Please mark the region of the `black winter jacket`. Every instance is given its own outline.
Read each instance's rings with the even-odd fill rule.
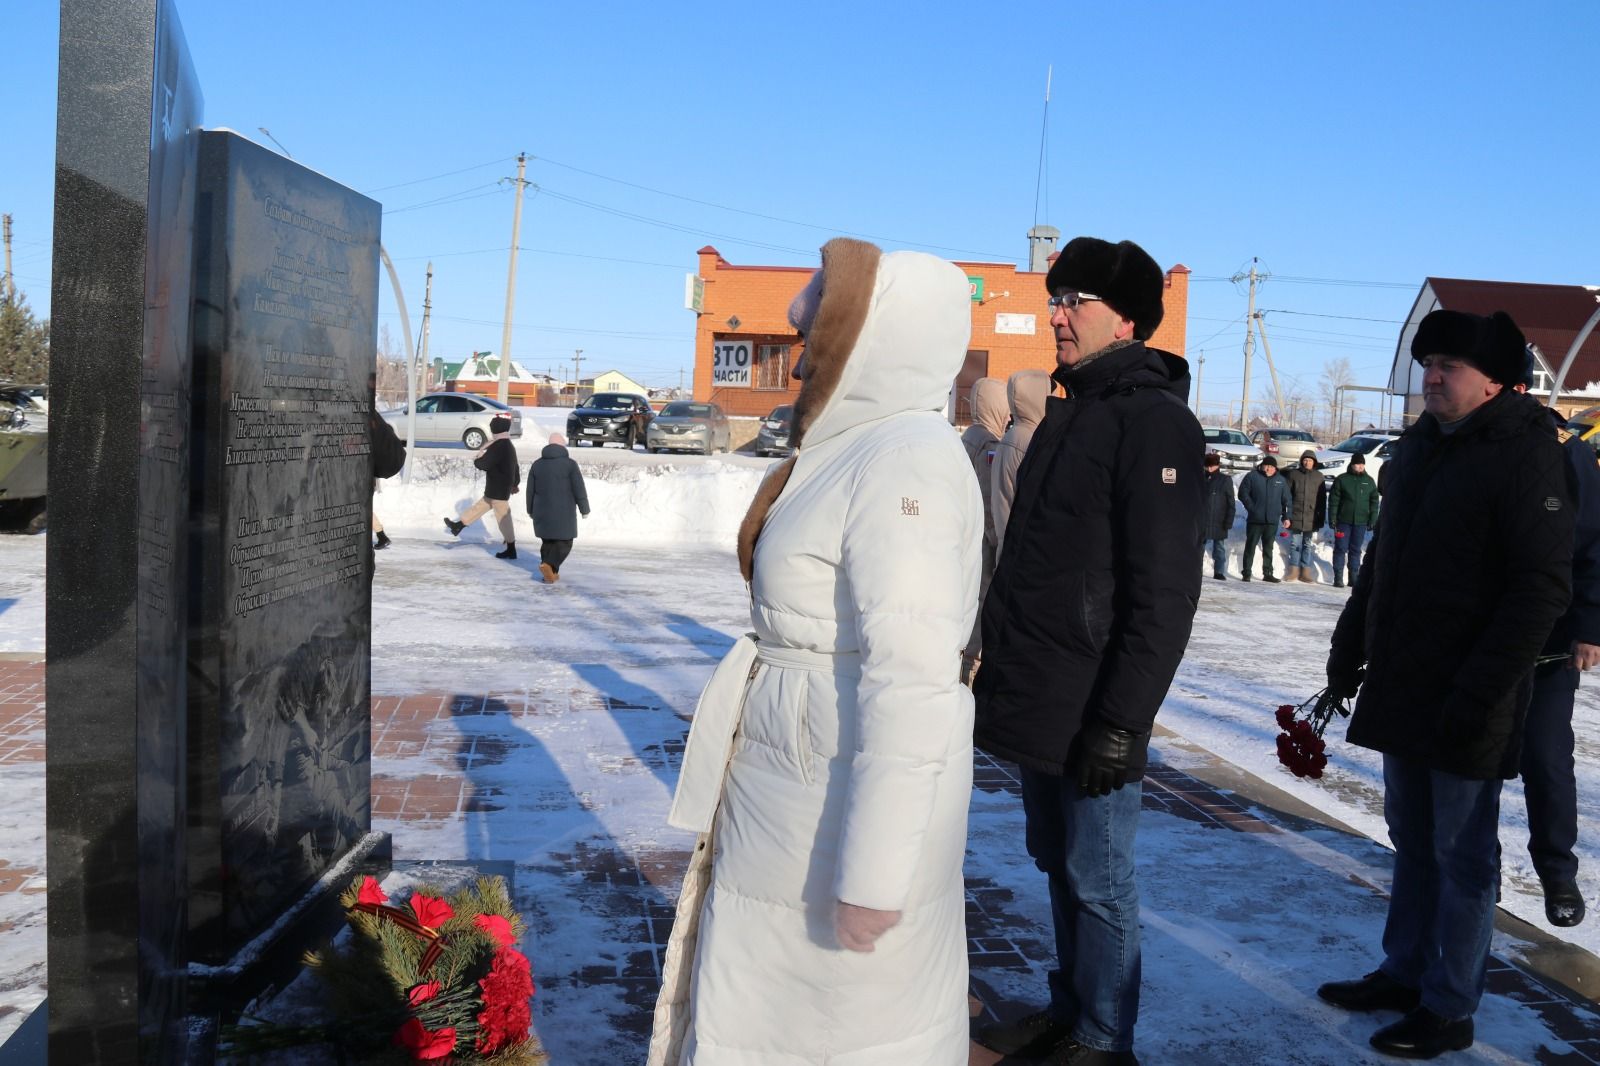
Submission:
[[[1398,440],[1393,458],[1385,464],[1383,517],[1335,631],[1329,661],[1330,678],[1349,674],[1365,662],[1366,675],[1347,734],[1351,742],[1466,778],[1482,780],[1515,777],[1535,658],[1570,597],[1574,518],[1560,447],[1539,403],[1509,390],[1488,401],[1451,435],[1443,435],[1432,415],[1425,415]]]
[[[1208,541],[1227,539],[1236,519],[1235,488],[1231,475],[1219,470],[1214,473],[1205,473],[1205,490],[1206,494],[1204,539]]]
[[[591,513],[585,483],[578,464],[570,457],[567,449],[561,445],[549,444],[542,449],[541,458],[531,464],[528,481],[527,508],[534,525],[536,536],[544,540],[572,540],[577,538],[578,512],[586,516]]]
[[[1203,433],[1186,404],[1189,376],[1185,360],[1137,342],[1108,353],[1074,371],[1059,368],[1053,376],[1068,394],[1050,400],[1021,466],[1009,524],[982,614],[983,662],[974,683],[976,706],[975,744],[988,752],[1046,773],[1063,774],[1075,739],[1089,715],[1132,733],[1148,734],[1187,644],[1201,584],[1196,555],[1202,541],[1204,500]]]
[[[1264,467],[1259,466],[1244,476],[1240,483],[1238,495],[1239,502],[1246,508],[1246,523],[1279,525],[1288,519],[1291,495],[1288,483],[1281,474],[1266,475]]]
[[[1313,467],[1307,471],[1300,462],[1283,476],[1290,486],[1291,498],[1290,511],[1291,531],[1303,533],[1318,530],[1325,524],[1326,515],[1327,485],[1319,463],[1313,460]]]
[[[507,500],[518,491],[521,475],[514,447],[508,438],[493,439],[483,454],[474,459],[474,465],[486,473],[485,499],[493,500]]]
[[[1568,486],[1574,500],[1576,521],[1572,576],[1572,599],[1569,609],[1555,624],[1544,650],[1545,654],[1563,654],[1569,651],[1574,640],[1600,646],[1600,470],[1593,447],[1565,428],[1565,420],[1547,410],[1547,415],[1559,429]],[[1544,667],[1545,672],[1567,670],[1570,664],[1564,662]],[[1574,685],[1578,676],[1575,671],[1569,671]]]

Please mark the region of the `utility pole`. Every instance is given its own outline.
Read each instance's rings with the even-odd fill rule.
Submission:
[[[1258,275],[1256,267],[1259,258],[1253,257],[1248,275],[1249,287],[1249,301],[1246,321],[1247,331],[1244,343],[1244,365],[1242,402],[1239,421],[1241,431],[1248,431],[1251,368],[1254,344],[1255,308],[1255,298]],[[1235,282],[1242,279],[1243,275],[1234,275]]]
[[[524,180],[526,157],[525,153],[519,153],[512,235],[508,273],[508,281],[499,372],[497,399],[502,403],[507,403],[511,352],[515,284],[523,191],[528,183]]]
[[[1201,389],[1203,382],[1204,353],[1202,349],[1198,353],[1195,392],[1195,407],[1196,415],[1203,420],[1201,397]]]
[[[8,213],[0,217],[3,222],[4,268],[3,287],[0,287],[0,298],[9,303],[14,303],[16,298],[16,292],[12,267],[12,216]]]
[[[1264,312],[1257,312],[1254,317],[1256,328],[1260,335],[1264,353],[1272,380],[1276,402],[1280,417],[1285,415],[1282,393],[1271,352],[1270,343],[1264,323]]]
[[[431,261],[428,261],[425,284],[424,308],[422,320],[420,349],[414,374],[414,379],[425,374],[428,363],[431,311],[431,288],[433,273]]]
[[[684,368],[680,367],[678,378],[678,386],[674,397],[682,400],[683,394]]]
[[[576,349],[575,354],[572,360],[574,369],[573,380],[573,391],[574,407],[581,406],[579,399],[579,395],[580,387],[579,383],[580,375],[580,368],[582,360],[582,349]]]

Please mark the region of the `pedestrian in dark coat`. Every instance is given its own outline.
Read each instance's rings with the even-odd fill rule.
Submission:
[[[1261,546],[1263,581],[1277,584],[1280,580],[1274,576],[1274,539],[1280,529],[1288,529],[1291,495],[1288,483],[1277,471],[1277,459],[1267,454],[1256,468],[1244,476],[1240,483],[1238,497],[1246,512],[1246,540],[1241,563],[1241,576],[1243,581],[1251,581],[1251,571],[1257,546]]]
[[[474,459],[474,465],[485,472],[486,483],[483,496],[456,519],[445,518],[444,523],[453,536],[458,536],[462,530],[492,510],[497,520],[505,545],[496,558],[516,560],[514,525],[508,502],[511,496],[520,490],[520,472],[514,447],[510,439],[511,421],[497,415],[490,421],[491,441]]]
[[[1205,505],[1206,525],[1204,536],[1209,545],[1213,566],[1213,579],[1226,580],[1226,542],[1236,517],[1235,490],[1232,477],[1220,470],[1221,456],[1212,451],[1204,457],[1206,501]]]
[[[391,540],[386,533],[377,512],[375,496],[381,491],[381,480],[393,476],[404,467],[406,456],[406,446],[399,439],[392,425],[373,410],[369,410],[367,417],[369,440],[369,450],[374,476],[373,484],[374,504],[372,514],[371,529],[376,539],[372,544],[373,550],[381,550],[390,546]]]
[[[1050,975],[1051,1003],[1042,1024],[1017,1023],[990,1028],[978,1038],[994,1051],[1026,1058],[1066,1052],[1074,1040],[1116,1062],[1130,1061],[1140,982],[1138,905],[1132,848],[1150,731],[1188,641],[1200,587],[1194,556],[1204,533],[1203,432],[1186,403],[1190,377],[1185,360],[1144,345],[1162,317],[1163,272],[1139,246],[1080,237],[1067,244],[1046,275],[1059,364],[1053,376],[1066,398],[1051,398],[1020,468],[1003,550],[983,608],[983,660],[975,680],[977,746],[1020,764],[1029,853],[1049,879],[1060,967]]]
[[[546,584],[554,584],[559,578],[560,567],[570,553],[577,535],[578,515],[587,516],[590,512],[585,483],[578,465],[567,453],[565,436],[553,432],[539,459],[531,465],[528,480],[527,508],[534,525],[536,535],[541,538],[541,574]]]
[[[1524,337],[1505,313],[1481,317],[1442,309],[1424,317],[1412,343],[1412,356],[1422,363],[1426,413],[1398,440],[1386,470],[1383,519],[1334,634],[1327,670],[1332,693],[1359,694],[1347,734],[1350,742],[1383,752],[1386,821],[1396,857],[1381,967],[1363,979],[1324,984],[1319,996],[1352,1010],[1401,1009],[1406,1017],[1372,1035],[1372,1044],[1384,1053],[1423,1058],[1472,1045],[1472,1017],[1482,993],[1500,877],[1497,834],[1501,779],[1516,775],[1536,656],[1570,599],[1574,517],[1561,451],[1540,404],[1512,390],[1522,372]]]
[[[1335,533],[1333,556],[1334,587],[1344,587],[1347,564],[1349,586],[1354,588],[1360,568],[1364,541],[1377,522],[1380,498],[1377,483],[1365,470],[1365,453],[1357,452],[1352,455],[1347,472],[1336,477],[1329,495],[1328,520]]]
[[[1570,430],[1559,413],[1546,409],[1563,452],[1566,477],[1576,510],[1571,606],[1554,626],[1540,656],[1554,659],[1536,668],[1532,699],[1527,712],[1520,766],[1528,815],[1529,853],[1544,892],[1547,921],[1562,928],[1582,923],[1587,907],[1577,881],[1577,806],[1572,719],[1580,675],[1600,664],[1600,470],[1593,447]],[[1519,392],[1531,388],[1535,361],[1528,355]]]
[[[1316,583],[1314,538],[1325,522],[1327,490],[1326,483],[1314,450],[1306,449],[1295,467],[1284,476],[1291,490],[1289,556],[1285,579]]]

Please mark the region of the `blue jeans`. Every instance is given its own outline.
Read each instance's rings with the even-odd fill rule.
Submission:
[[[1210,551],[1214,574],[1225,574],[1227,559],[1227,542],[1225,538],[1209,541]],[[1204,559],[1204,547],[1201,554]]]
[[[1059,968],[1049,974],[1052,1015],[1072,1025],[1072,1038],[1094,1049],[1131,1052],[1141,984],[1139,905],[1134,872],[1134,841],[1141,801],[1141,784],[1135,781],[1099,798],[1088,797],[1072,778],[1021,769],[1027,851],[1048,878]]]
[[[1289,567],[1312,568],[1314,561],[1313,539],[1315,535],[1314,531],[1291,532],[1289,542]]]
[[[1368,531],[1366,526],[1359,524],[1340,523],[1335,528],[1336,537],[1333,552],[1333,569],[1336,582],[1344,578],[1346,562],[1348,565],[1348,584],[1354,587],[1362,560],[1362,548]]]
[[[1559,663],[1554,669],[1545,667],[1536,675],[1532,697],[1525,722],[1520,767],[1528,813],[1530,858],[1540,878],[1545,881],[1566,881],[1576,878],[1579,864],[1574,852],[1578,829],[1572,718],[1579,673]]]
[[[1385,790],[1384,812],[1395,854],[1394,882],[1383,938],[1383,972],[1406,987],[1420,989],[1422,1006],[1442,1017],[1452,1020],[1473,1015],[1483,992],[1499,882],[1498,816],[1501,780],[1473,781],[1388,754],[1383,757]]]

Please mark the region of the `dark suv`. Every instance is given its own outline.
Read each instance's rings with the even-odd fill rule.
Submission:
[[[794,450],[790,442],[793,409],[793,405],[786,404],[776,407],[761,423],[755,443],[755,451],[758,456],[789,456]]]
[[[646,430],[654,415],[646,399],[636,394],[618,393],[597,393],[569,414],[566,434],[571,445],[590,444],[601,446],[609,442],[618,442],[631,450],[635,444],[644,444],[646,437]]]

